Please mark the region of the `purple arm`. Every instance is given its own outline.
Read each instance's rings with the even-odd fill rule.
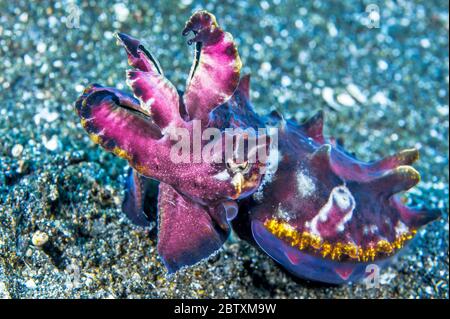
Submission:
[[[140,102],[141,109],[147,114],[151,115],[155,123],[162,129],[170,125],[177,126],[182,126],[182,120],[179,113],[179,96],[175,87],[163,75],[162,69],[156,59],[145,48],[140,41],[122,33],[117,34],[120,43],[124,46],[127,53],[129,64],[135,69],[127,71],[127,83],[133,91],[134,95]]]
[[[169,185],[160,182],[158,207],[159,215],[159,228],[158,251],[170,273],[173,272],[184,266],[189,266],[194,264],[209,256],[219,249],[227,238],[230,231],[227,223],[222,223],[221,227],[211,216],[218,215],[214,213],[211,214],[210,210],[223,210],[222,206],[215,208],[203,206],[188,199],[181,195]]]
[[[231,35],[223,31],[218,25],[215,16],[205,11],[198,11],[189,19],[183,31],[183,35],[188,35],[192,30],[194,37],[187,42],[190,44],[196,42],[195,57],[187,83],[187,87],[184,96],[184,100],[190,119],[199,119],[207,123],[209,114],[213,109],[230,99],[238,85],[240,76],[241,62],[236,45]]]

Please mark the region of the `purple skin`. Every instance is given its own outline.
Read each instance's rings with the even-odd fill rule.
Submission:
[[[83,127],[94,142],[128,161],[131,167],[123,207],[124,212],[138,225],[148,225],[148,207],[157,197],[158,221],[158,251],[169,272],[197,263],[220,249],[230,233],[230,223],[234,219],[233,226],[240,236],[253,242],[290,272],[298,277],[335,284],[357,281],[363,277],[368,264],[387,265],[392,258],[414,235],[417,229],[440,216],[436,211],[417,211],[403,205],[397,193],[405,191],[418,183],[420,176],[410,165],[418,158],[418,150],[407,150],[379,161],[364,163],[351,156],[332,140],[325,139],[322,134],[323,116],[320,112],[305,123],[300,125],[274,112],[264,118],[254,112],[249,100],[249,76],[240,77],[241,61],[232,36],[221,29],[213,15],[205,11],[197,11],[186,24],[182,35],[195,34],[187,43],[195,43],[195,58],[187,83],[186,91],[180,94],[165,77],[157,61],[138,41],[124,34],[118,34],[118,40],[125,48],[132,70],[127,71],[127,83],[133,92],[134,97],[115,89],[92,85],[77,99],[76,108]],[[177,142],[170,138],[174,127],[193,132],[193,120],[201,120],[202,129],[210,127],[219,128],[224,135],[226,128],[262,128],[269,126],[278,128],[279,149],[270,149],[269,162],[246,163],[245,167],[231,163],[173,163],[170,159],[171,148]]]

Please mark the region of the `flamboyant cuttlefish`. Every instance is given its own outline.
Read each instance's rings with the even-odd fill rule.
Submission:
[[[419,173],[409,165],[418,159],[418,150],[409,149],[375,162],[365,163],[350,155],[338,144],[322,135],[323,115],[321,111],[303,124],[284,119],[277,111],[263,117],[254,112],[249,99],[249,76],[240,77],[241,61],[233,37],[221,29],[213,15],[205,11],[197,11],[187,22],[182,35],[194,34],[187,44],[195,44],[195,57],[185,92],[179,92],[166,78],[159,63],[139,41],[122,33],[117,34],[118,41],[125,49],[132,69],[127,71],[127,82],[134,96],[115,89],[94,85],[89,86],[77,100],[76,107],[82,125],[94,142],[127,161],[131,167],[123,207],[124,212],[135,222],[147,226],[156,202],[158,215],[158,252],[170,273],[184,266],[192,265],[209,256],[219,249],[230,234],[231,227],[243,238],[255,244],[290,272],[299,277],[323,282],[340,284],[363,278],[367,265],[385,266],[392,258],[416,233],[418,228],[439,217],[438,212],[412,209],[403,205],[397,193],[407,190],[419,182]],[[199,126],[204,133],[208,128],[218,128],[221,136],[227,135],[227,128],[257,129],[270,126],[277,128],[277,147],[268,147],[269,134],[263,147],[268,153],[266,160],[249,161],[248,156],[239,161],[223,154],[221,138],[212,144],[210,138],[192,139],[192,148],[187,144],[188,160],[173,161],[174,149],[183,133],[191,136]],[[216,161],[205,161],[195,152],[208,144]],[[244,134],[244,146],[249,153],[257,151],[245,143],[249,136]]]

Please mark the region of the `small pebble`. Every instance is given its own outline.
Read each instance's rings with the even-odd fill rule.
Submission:
[[[357,85],[356,85],[352,83],[348,84],[346,88],[349,93],[359,102],[361,103],[365,103],[367,102],[367,98]]]
[[[12,148],[11,153],[13,157],[18,157],[22,154],[23,150],[23,145],[19,144],[17,144]]]
[[[118,3],[113,6],[114,10],[116,16],[118,21],[122,22],[126,21],[128,17],[130,12],[126,5],[123,3]]]
[[[33,279],[29,279],[25,284],[25,286],[29,289],[35,289],[37,287],[35,281]]]
[[[355,105],[355,101],[354,100],[349,94],[345,93],[342,93],[337,96],[337,101],[341,104],[345,106],[346,106],[350,107]]]
[[[55,135],[54,135],[49,139],[48,140],[46,136],[41,137],[44,145],[47,149],[51,151],[55,151],[57,149],[58,145],[58,137]]]
[[[41,231],[37,231],[33,234],[32,239],[32,244],[37,247],[41,247],[43,246],[48,242],[49,238],[47,234]]]

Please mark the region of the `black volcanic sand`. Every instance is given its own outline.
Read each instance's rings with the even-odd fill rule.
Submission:
[[[78,2],[81,14],[79,28],[68,28],[76,21],[67,17],[74,12],[69,2],[40,1],[38,6],[28,1],[0,2],[0,137],[0,296],[8,298],[79,297],[96,298],[247,297],[304,298],[448,298],[449,269],[448,186],[449,69],[448,56],[448,3],[444,1],[387,1],[381,6],[380,29],[364,26],[365,8],[361,1],[346,1],[342,4],[329,1],[276,2],[240,1],[225,5],[213,0],[205,7],[216,15],[220,24],[237,38],[245,72],[252,72],[252,101],[261,114],[276,108],[289,117],[303,120],[319,109],[326,110],[326,135],[345,138],[345,146],[363,160],[373,160],[405,148],[418,147],[422,157],[415,167],[422,173],[422,182],[406,196],[411,205],[440,209],[443,218],[422,229],[408,251],[391,267],[381,272],[380,288],[368,288],[362,283],[338,287],[313,284],[294,279],[278,267],[269,257],[233,236],[218,254],[196,266],[168,277],[155,248],[156,243],[155,226],[145,229],[132,225],[121,212],[126,163],[94,145],[82,129],[74,109],[74,101],[86,85],[93,82],[125,89],[127,62],[123,50],[114,44],[113,32],[122,31],[144,40],[148,47],[159,59],[167,77],[182,90],[192,61],[192,48],[187,46],[181,34],[185,21],[194,10],[201,7],[190,0],[164,2],[158,6],[147,1],[111,5],[104,0]]]

